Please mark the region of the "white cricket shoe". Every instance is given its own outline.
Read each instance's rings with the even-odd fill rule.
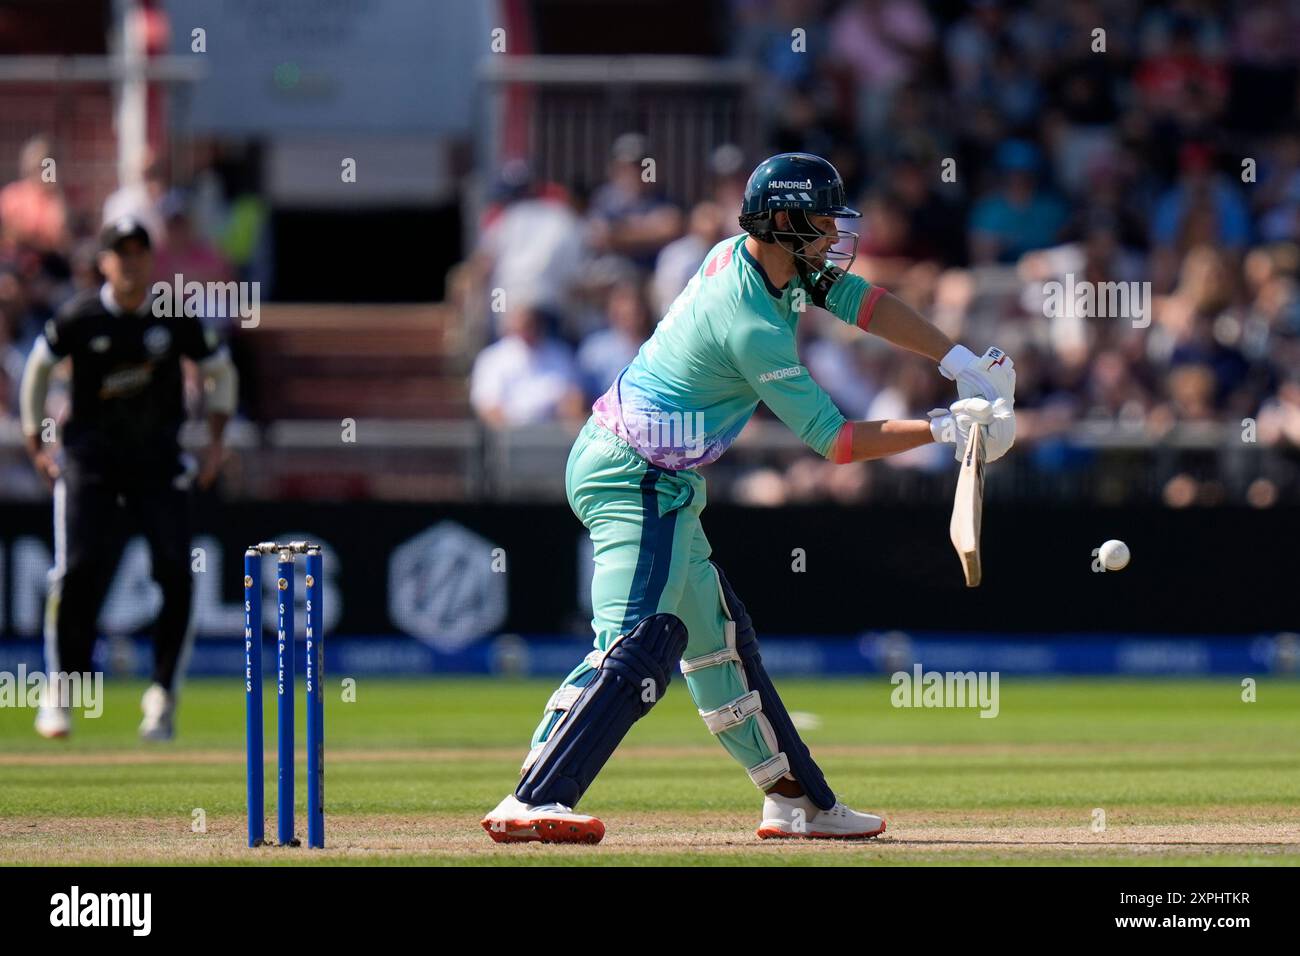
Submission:
[[[839,801],[829,810],[821,810],[807,796],[787,797],[774,793],[767,793],[764,800],[763,819],[756,833],[761,838],[850,839],[863,839],[877,836],[887,828],[882,817],[852,810]]]
[[[155,683],[150,686],[143,695],[141,702],[143,718],[139,728],[139,735],[143,740],[154,741],[167,741],[172,739],[174,732],[174,723],[175,699],[164,687]]]
[[[71,727],[70,708],[60,706],[56,704],[41,703],[37,710],[35,722],[35,730],[41,736],[47,739],[65,738],[69,736]]]
[[[576,813],[569,807],[556,803],[540,805],[531,805],[521,802],[511,793],[481,821],[481,825],[493,840],[498,843],[532,842],[553,843],[599,843],[606,829],[600,820],[592,816]]]

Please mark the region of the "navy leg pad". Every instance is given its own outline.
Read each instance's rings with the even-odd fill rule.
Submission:
[[[552,732],[514,792],[519,800],[532,805],[558,803],[573,809],[631,727],[661,699],[686,648],[688,637],[684,623],[672,614],[659,614],[646,618],[615,643],[602,660],[599,670]]]
[[[828,810],[834,807],[836,799],[823,774],[803,742],[762,663],[756,634],[750,617],[720,568],[714,564],[730,616],[735,625],[737,650],[750,689],[759,691],[762,713],[773,730],[781,749],[785,754],[791,771],[810,799],[821,809]]]

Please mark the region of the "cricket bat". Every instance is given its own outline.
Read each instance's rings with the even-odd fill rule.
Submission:
[[[980,551],[980,542],[985,456],[983,427],[973,423],[961,463],[950,524],[950,538],[961,562],[967,586],[976,588],[981,582],[982,573]]]

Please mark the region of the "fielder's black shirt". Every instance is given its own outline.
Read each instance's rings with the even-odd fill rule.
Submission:
[[[201,361],[217,351],[218,337],[193,316],[154,316],[149,297],[136,313],[109,310],[108,291],[97,289],[78,294],[45,326],[44,337],[56,358],[70,357],[72,366],[71,412],[63,430],[63,450],[84,468],[96,471],[179,473],[179,430],[185,418],[181,356]]]

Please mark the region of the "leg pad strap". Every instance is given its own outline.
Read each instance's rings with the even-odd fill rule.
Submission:
[[[743,695],[721,707],[710,711],[699,711],[701,716],[710,732],[716,735],[740,724],[752,715],[761,712],[762,706],[760,693],[755,690]]]
[[[785,753],[779,753],[768,760],[751,768],[747,771],[754,784],[760,789],[765,790],[776,783],[790,772],[790,766]]]

